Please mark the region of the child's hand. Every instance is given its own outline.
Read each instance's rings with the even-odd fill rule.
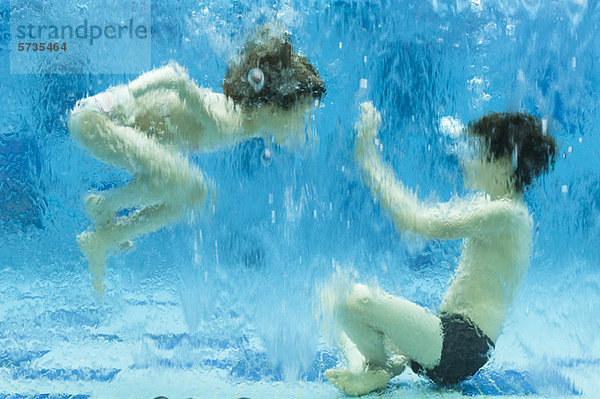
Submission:
[[[357,129],[359,138],[362,135],[367,135],[374,138],[377,134],[379,128],[381,124],[381,116],[379,112],[375,107],[372,102],[365,102],[361,104],[361,120],[356,123],[355,128]]]
[[[359,160],[364,160],[367,154],[368,154],[375,150],[375,146],[374,141],[377,136],[379,128],[381,124],[381,115],[371,102],[365,102],[361,104],[361,119],[356,123],[355,127],[357,131],[356,142],[356,149]]]

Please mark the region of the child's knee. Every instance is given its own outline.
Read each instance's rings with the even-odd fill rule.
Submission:
[[[160,186],[162,190],[167,190],[165,197],[167,203],[178,204],[187,210],[204,204],[211,190],[210,182],[206,181],[201,172],[189,168],[189,164],[184,166],[179,169],[189,169],[184,173],[168,176],[166,182],[162,179],[158,180],[163,181]]]
[[[367,311],[370,307],[373,301],[373,294],[368,286],[361,284],[355,284],[352,288],[350,293],[346,301],[345,306],[347,311],[354,313],[359,313]]]
[[[187,191],[188,195],[188,203],[192,206],[196,206],[204,204],[208,196],[210,189],[209,185],[202,175],[200,173],[192,178],[189,186]]]
[[[77,141],[85,145],[93,138],[97,131],[99,121],[97,117],[101,116],[94,112],[85,110],[79,110],[76,108],[71,113],[68,123],[71,136]]]

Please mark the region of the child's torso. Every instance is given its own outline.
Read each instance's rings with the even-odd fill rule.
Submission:
[[[454,277],[444,297],[440,311],[465,315],[475,323],[495,342],[499,335],[509,307],[512,303],[515,291],[522,279],[529,264],[531,242],[532,220],[523,204],[515,204],[514,214],[507,217],[505,226],[495,226],[494,233],[478,237],[466,238],[463,243],[463,251]]]

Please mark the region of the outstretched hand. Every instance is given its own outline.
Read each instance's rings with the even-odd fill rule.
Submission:
[[[357,131],[356,140],[356,154],[359,161],[363,162],[376,151],[375,142],[381,122],[381,116],[379,112],[375,107],[372,102],[363,102],[361,105],[361,119],[354,125]]]

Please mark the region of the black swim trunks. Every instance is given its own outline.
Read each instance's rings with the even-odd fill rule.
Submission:
[[[454,385],[474,375],[488,361],[489,355],[494,346],[493,341],[488,337],[472,322],[465,315],[442,313],[440,317],[443,333],[443,344],[440,362],[434,368],[426,369],[417,362],[412,361],[412,368],[414,372],[424,374],[434,382],[440,385]]]

